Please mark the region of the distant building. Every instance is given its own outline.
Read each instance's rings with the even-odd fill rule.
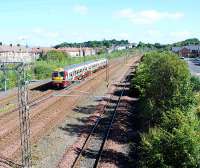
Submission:
[[[178,54],[179,56],[184,57],[199,57],[200,55],[200,45],[188,45],[190,46],[176,47],[172,47],[172,51]]]
[[[56,50],[55,48],[47,47],[33,47],[35,48],[31,48],[31,52],[37,54],[41,55],[44,54],[45,54],[49,51]]]
[[[75,48],[66,47],[62,48],[59,48],[56,50],[64,52],[68,54],[72,57],[79,57],[88,56],[95,55],[97,54],[97,50],[93,48]]]
[[[32,62],[38,58],[40,56],[36,53],[32,52],[30,48],[27,48],[23,46],[4,45],[0,45],[0,62]]]
[[[129,43],[131,44],[123,45],[117,45],[113,46],[108,49],[108,53],[110,53],[114,51],[119,51],[127,49],[133,48],[137,45],[134,43]]]

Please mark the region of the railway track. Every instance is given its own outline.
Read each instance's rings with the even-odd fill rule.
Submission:
[[[10,93],[6,96],[4,96],[1,98],[0,105],[1,106],[8,104],[11,102],[16,100],[17,98],[17,88],[16,91],[14,93]],[[40,84],[35,84],[29,88],[30,95],[34,97],[33,98],[38,95],[37,94],[36,92],[35,94],[34,88],[36,88],[42,85],[44,85],[47,83],[43,83],[43,84],[38,85]]]
[[[31,104],[32,108],[32,112],[30,113],[31,121],[31,126],[32,138],[31,138],[34,142],[40,137],[41,137],[42,132],[48,128],[46,127],[51,128],[58,121],[60,122],[63,118],[59,116],[63,116],[66,114],[63,109],[57,108],[58,104],[63,103],[64,100],[69,98],[63,98],[55,95],[70,95],[73,93],[74,89],[79,90],[79,86],[84,88],[83,90],[91,89],[88,85],[88,81],[93,81],[97,79],[99,80],[101,77],[99,76],[104,74],[106,70],[102,70],[89,77],[89,79],[82,81],[80,86],[79,85],[78,85],[74,87],[75,84],[71,85],[69,86],[71,87],[61,90],[57,90],[46,97],[45,96]],[[0,118],[0,126],[1,124],[0,133],[0,143],[1,141],[0,149],[0,153],[4,156],[11,158],[16,155],[14,154],[19,154],[19,148],[20,140],[19,142],[18,117],[18,113],[13,111],[12,111]],[[118,67],[117,63],[113,63],[110,67],[110,71],[114,71]],[[75,100],[78,98],[74,97],[73,97],[69,100],[73,102],[72,106],[74,106]],[[53,112],[49,112],[49,109],[53,110],[51,111]],[[67,104],[70,105],[72,104]],[[67,106],[66,109],[68,108]]]
[[[104,76],[106,70],[102,70],[87,78],[86,80],[82,81],[80,87],[78,84],[77,86],[71,85],[69,88],[61,90],[57,90],[49,95],[44,96],[40,97],[37,101],[33,102],[32,103],[31,122],[31,142],[35,143],[39,139],[48,131],[52,129],[55,125],[63,121],[63,119],[66,115],[66,111],[70,108],[75,106],[74,105],[79,98],[77,97],[70,97],[72,98],[64,97],[62,98],[62,95],[67,96],[72,94],[74,90],[79,90],[87,92],[92,92],[91,86],[90,82],[93,85],[100,82]],[[18,120],[18,113],[13,111],[10,115],[0,119],[0,126],[1,124],[0,133],[0,151],[1,155],[10,158],[14,158],[15,161],[18,160],[20,143],[19,137]],[[110,73],[114,73],[120,66],[119,61],[113,63],[110,67]],[[67,101],[69,106],[65,106]],[[60,94],[61,97],[55,96]],[[82,94],[78,96],[81,97]],[[58,108],[62,106],[63,108]]]
[[[16,163],[10,159],[2,156],[0,156],[0,168],[22,168],[23,166],[17,163]]]
[[[119,82],[121,86],[119,91],[119,88],[116,88],[114,92],[118,91],[118,95],[111,95],[100,116],[97,120],[93,126],[86,139],[82,147],[78,152],[78,154],[72,166],[72,168],[86,167],[91,167],[95,168],[99,166],[99,165],[104,148],[104,146],[109,136],[113,123],[114,122],[118,107],[125,90],[127,81],[129,80],[129,76],[127,75],[131,72],[129,70],[124,77],[126,78]]]
[[[30,100],[29,101],[29,106],[30,108],[40,104],[46,101],[52,97],[58,95],[63,95],[61,94],[66,92],[65,91],[75,86],[77,84],[75,83],[74,83],[70,85],[63,90],[56,91],[54,90],[47,90],[47,92],[46,93],[35,96]],[[15,98],[16,99],[17,99],[17,95],[12,95],[8,97],[3,99],[4,100],[1,100],[2,103],[0,105],[2,105]],[[20,109],[18,107],[16,108],[14,108],[7,112],[0,114],[0,117],[4,117],[14,112],[16,112]],[[92,76],[87,80],[92,80],[96,78],[98,76],[96,75]],[[104,73],[107,70],[104,70],[106,69],[102,70],[99,74],[99,75]],[[108,68],[111,68],[115,66],[116,65],[112,65]],[[32,88],[31,91],[32,92],[34,92]]]

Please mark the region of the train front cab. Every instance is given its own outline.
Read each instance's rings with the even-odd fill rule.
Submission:
[[[61,87],[59,88],[65,87],[71,84],[70,83],[70,82],[66,80],[67,78],[67,74],[68,76],[67,72],[62,69],[58,69],[60,70],[55,70],[52,74],[52,86],[55,87]]]

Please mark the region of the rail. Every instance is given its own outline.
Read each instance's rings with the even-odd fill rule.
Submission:
[[[114,107],[113,113],[111,117],[111,120],[108,127],[105,132],[105,137],[104,135],[103,140],[102,142],[96,158],[95,159],[94,168],[98,167],[99,163],[100,160],[103,152],[104,146],[108,138],[114,121],[116,116],[117,110],[119,106],[121,99],[121,98],[124,94],[125,89],[126,85],[127,84],[124,84],[123,88],[120,94]],[[87,137],[81,149],[72,166],[72,168],[78,167],[78,163],[79,164],[84,152],[89,144],[90,142],[90,140],[96,129],[99,125],[101,120],[103,119],[103,115],[105,115],[106,111],[106,110],[110,105],[113,102],[111,101],[114,96],[112,95],[111,95],[108,102],[104,107],[103,111],[100,115],[100,116],[95,123]],[[120,81],[121,85],[123,83],[128,83],[127,82],[130,78],[129,79],[128,74],[130,73],[130,69],[126,74],[125,76],[125,80]],[[115,92],[117,89],[116,87]]]

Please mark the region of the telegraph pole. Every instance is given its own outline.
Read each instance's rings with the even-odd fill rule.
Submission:
[[[28,97],[28,82],[27,80],[25,68],[26,68],[26,64],[22,62],[0,62],[0,71],[2,71],[6,72],[10,70],[14,70],[17,74],[18,80],[18,95],[19,113],[20,129],[21,145],[22,165],[23,168],[31,168],[32,163],[31,162],[31,155],[30,136],[30,118],[29,114]]]
[[[7,76],[5,64],[2,64],[2,69],[4,77],[3,79],[4,81],[4,90],[6,93],[7,89]]]
[[[30,118],[29,114],[28,97],[28,82],[26,77],[25,66],[26,66],[23,62],[22,66],[18,67],[18,92],[19,110],[20,129],[21,139],[21,143],[22,161],[22,165],[26,168],[30,168],[31,166],[31,155],[30,138]]]
[[[106,67],[106,84],[108,88],[109,85],[109,54],[107,49],[106,52],[106,56],[107,60]]]
[[[127,63],[128,51],[125,51],[124,58],[124,64],[128,64]]]

